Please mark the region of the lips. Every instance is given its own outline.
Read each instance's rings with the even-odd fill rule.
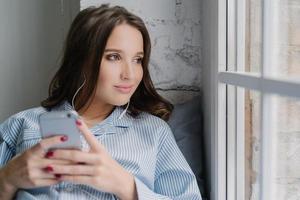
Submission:
[[[118,85],[113,87],[117,88],[115,89],[121,93],[125,93],[125,94],[130,92],[133,87],[133,85]]]

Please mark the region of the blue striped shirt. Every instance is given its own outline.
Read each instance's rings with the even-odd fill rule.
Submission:
[[[162,199],[191,200],[201,200],[201,196],[197,184],[195,176],[177,145],[171,130],[167,123],[161,119],[143,111],[138,117],[134,118],[127,114],[123,118],[117,119],[124,109],[120,107],[116,107],[112,113],[104,120],[89,129],[105,147],[112,157],[125,169],[135,177],[135,182],[139,200],[158,200]],[[0,126],[0,167],[4,166],[10,159],[36,144],[41,140],[38,121],[39,115],[47,111],[42,107],[36,107],[18,113],[5,120]],[[66,200],[102,199],[119,199],[114,195],[100,191],[86,185],[76,184],[69,182],[61,182],[53,186],[30,189],[19,189],[16,194],[15,199],[26,199],[30,200],[37,199],[62,199]],[[58,111],[73,109],[69,103],[66,101],[51,110]]]

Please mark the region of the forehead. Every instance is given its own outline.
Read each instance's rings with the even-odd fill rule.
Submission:
[[[143,51],[143,38],[141,32],[136,28],[130,25],[126,24],[120,24],[115,27],[111,33],[109,37],[106,45],[106,49],[110,48],[115,49],[119,49],[128,52],[139,52]]]

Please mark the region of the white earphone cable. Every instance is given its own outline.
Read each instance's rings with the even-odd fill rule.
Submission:
[[[130,100],[129,100],[125,109],[120,115],[118,118],[119,119],[121,119],[125,114],[126,113],[130,103]]]
[[[72,99],[72,106],[75,111],[74,103],[74,100],[77,94],[84,85],[86,81],[85,74],[84,77],[84,81],[82,85],[78,88],[74,95]]]

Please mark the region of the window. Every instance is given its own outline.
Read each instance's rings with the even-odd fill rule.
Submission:
[[[218,160],[222,155],[227,158],[220,161],[218,165],[219,175],[224,176],[225,183],[219,182],[218,196],[228,200],[285,200],[300,199],[300,56],[300,1],[294,0],[219,0],[219,33],[218,105],[218,136],[223,136],[217,144],[220,149],[224,149],[225,153],[218,155]],[[226,168],[225,176],[221,170],[222,166]]]

